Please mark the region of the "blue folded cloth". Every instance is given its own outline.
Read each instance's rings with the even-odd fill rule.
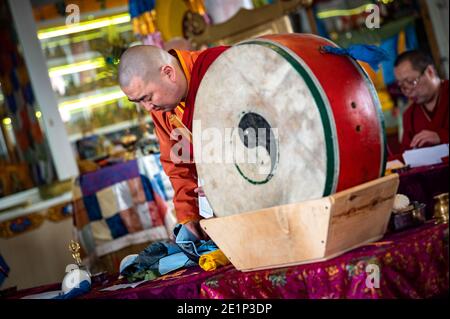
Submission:
[[[0,255],[0,286],[1,286],[3,282],[6,278],[8,276],[10,269],[6,262],[3,258],[1,254]]]
[[[381,48],[374,45],[369,45],[359,44],[357,45],[352,45],[345,49],[337,47],[331,46],[322,46],[321,49],[323,52],[328,53],[339,55],[343,55],[351,57],[354,59],[366,62],[377,72],[379,65],[382,61],[386,61],[390,59],[388,52]]]
[[[219,248],[210,240],[198,240],[183,224],[177,224],[174,229],[175,243],[161,242],[157,242],[150,245],[141,252],[137,257],[129,258],[122,265],[120,271],[121,275],[130,278],[132,274],[139,273],[145,274],[145,270],[150,270],[160,275],[163,275],[180,268],[193,266],[198,264],[198,261],[201,255]]]
[[[80,283],[79,287],[76,287],[72,289],[66,293],[61,295],[59,295],[51,299],[71,299],[84,294],[90,290],[91,286],[90,282],[86,280],[85,280]]]

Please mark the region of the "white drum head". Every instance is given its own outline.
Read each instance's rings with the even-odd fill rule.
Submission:
[[[329,118],[327,111],[320,110],[319,106],[323,108],[324,98],[317,94],[317,87],[312,91],[312,83],[317,86],[313,75],[299,58],[295,57],[310,78],[307,82],[292,62],[278,52],[266,46],[255,44],[243,44],[232,47],[219,56],[206,73],[199,88],[196,98],[193,128],[194,156],[199,177],[204,183],[203,188],[216,216],[224,216],[316,198],[322,197],[330,181],[329,148],[327,153],[327,143],[330,144],[330,134],[326,135],[326,128],[323,124],[324,113]],[[335,180],[334,174],[330,180]],[[335,175],[334,165],[332,169]]]

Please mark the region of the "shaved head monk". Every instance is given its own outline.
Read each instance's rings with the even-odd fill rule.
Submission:
[[[406,51],[396,58],[394,72],[399,87],[404,95],[408,98],[411,103],[403,115],[403,127],[402,150],[430,146],[449,142],[449,107],[448,80],[441,80],[438,75],[432,61],[431,57],[419,51]]]
[[[171,182],[174,192],[173,199],[176,217],[178,222],[185,225],[192,233],[200,239],[204,239],[206,235],[201,229],[198,222],[202,218],[199,213],[198,198],[199,189],[196,169],[194,161],[172,161],[177,155],[172,151],[179,138],[174,137],[175,130],[180,127],[181,122],[188,130],[192,130],[192,121],[195,104],[195,97],[202,78],[211,63],[228,47],[215,47],[203,51],[163,50],[157,47],[146,45],[137,45],[126,50],[121,57],[119,67],[119,85],[130,101],[137,103],[150,113],[155,126],[155,132],[160,142],[160,159],[164,170]]]
[[[174,56],[163,50],[156,47],[145,45],[139,45],[129,49],[122,55],[119,67],[119,84],[123,91],[132,102],[139,103],[143,108],[149,112],[154,111],[161,111],[165,112],[174,110],[186,98],[188,86],[187,79],[179,62]]]

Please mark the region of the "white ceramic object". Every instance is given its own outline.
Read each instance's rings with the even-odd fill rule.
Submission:
[[[410,201],[408,197],[402,194],[397,194],[395,197],[393,208],[394,211],[401,211],[401,210],[406,208],[410,205]]]
[[[73,269],[66,274],[63,280],[61,289],[64,293],[65,294],[69,292],[71,290],[75,288],[79,288],[80,287],[80,283],[86,280],[87,281],[91,284],[91,279],[87,271],[80,269]]]

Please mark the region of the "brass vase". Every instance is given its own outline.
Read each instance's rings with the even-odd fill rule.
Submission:
[[[434,217],[436,221],[436,223],[448,223],[449,215],[448,197],[448,193],[444,193],[434,197],[435,202],[434,209]]]

